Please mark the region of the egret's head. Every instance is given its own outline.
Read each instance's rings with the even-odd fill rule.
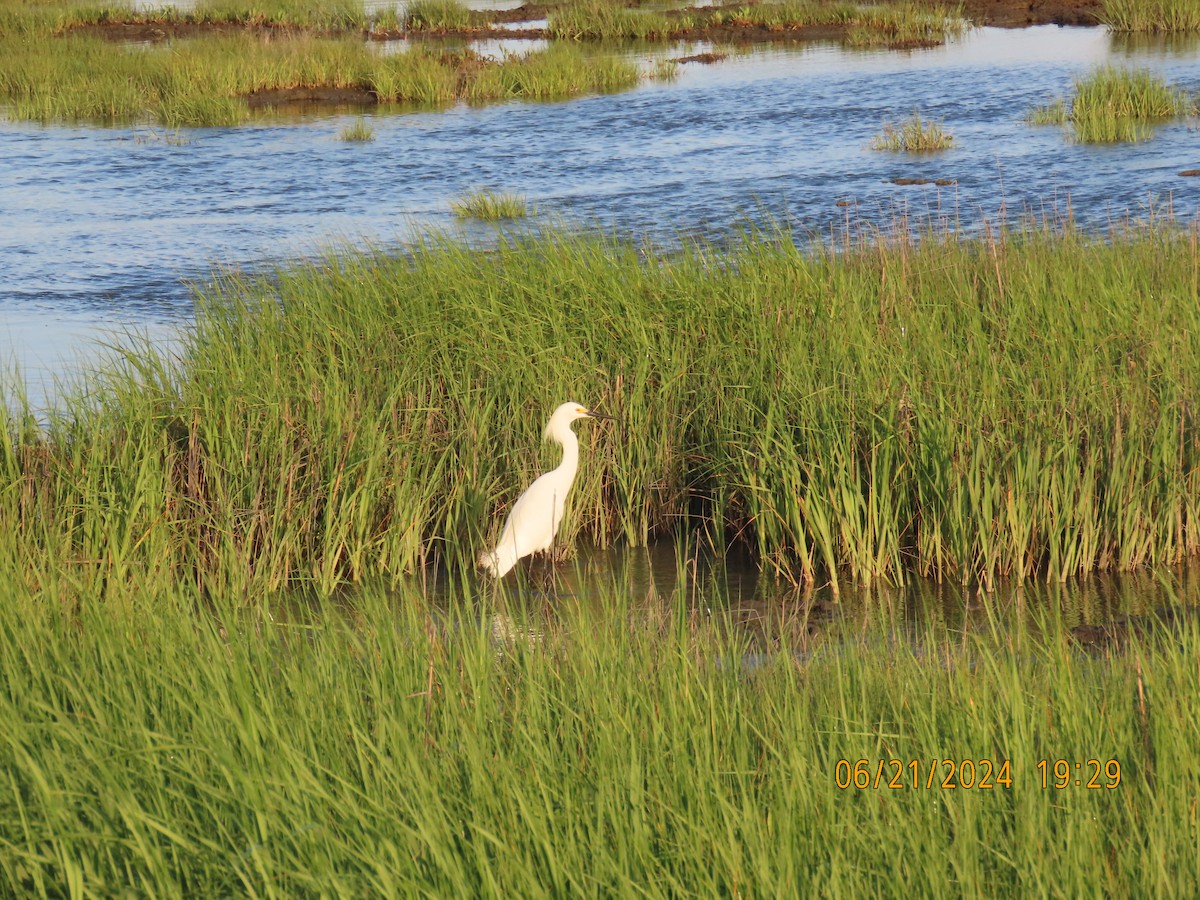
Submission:
[[[569,402],[559,405],[551,416],[544,433],[545,439],[551,439],[563,429],[568,429],[573,422],[582,418],[592,418],[611,419],[612,417],[601,415],[590,410],[581,404],[573,402]]]

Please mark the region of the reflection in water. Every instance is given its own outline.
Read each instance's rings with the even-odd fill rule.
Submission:
[[[1113,54],[1134,57],[1141,63],[1148,57],[1163,59],[1196,54],[1200,49],[1200,33],[1115,33],[1110,36]]]
[[[364,10],[368,16],[376,16],[386,11],[394,11],[401,17],[406,16],[410,4],[409,0],[364,0]],[[470,10],[514,10],[525,4],[525,0],[460,0],[461,4]]]
[[[1129,631],[1195,614],[1200,607],[1200,564],[1169,571],[1096,576],[1063,582],[1038,580],[1001,586],[990,594],[968,587],[915,578],[903,586],[843,587],[839,596],[824,588],[796,592],[761,575],[752,557],[734,552],[724,557],[707,556],[667,541],[643,549],[581,550],[574,559],[555,565],[544,559],[527,560],[498,585],[489,580],[477,584],[477,599],[493,642],[499,647],[533,647],[561,628],[562,610],[582,605],[595,618],[624,617],[633,628],[718,626],[739,636],[750,661],[784,648],[802,656],[831,641],[880,640],[916,652],[940,642],[973,636],[1009,641],[1017,631],[1036,638],[1045,633],[1069,633],[1081,647],[1104,648],[1120,643]],[[433,603],[450,610],[461,589],[459,583],[435,577],[424,587]]]
[[[93,309],[63,306],[43,311],[18,308],[0,317],[0,383],[17,387],[21,392],[14,396],[6,392],[4,400],[13,411],[20,409],[26,400],[39,419],[56,406],[55,398],[59,396],[78,396],[79,388],[86,385],[96,373],[112,371],[120,365],[122,351],[150,344],[169,355],[179,342],[179,328],[176,322],[148,316],[139,324],[124,326],[114,323]]]
[[[389,56],[408,52],[416,48],[427,49],[434,48],[457,52],[469,49],[480,57],[500,61],[509,58],[518,58],[527,56],[533,53],[547,50],[550,45],[550,40],[517,38],[507,39],[494,38],[482,40],[469,40],[453,38],[448,38],[437,41],[400,39],[370,42],[369,46],[374,52],[382,56]]]
[[[850,220],[884,228],[901,215],[970,228],[1022,210],[1070,212],[1083,226],[1104,227],[1113,218],[1172,206],[1177,217],[1189,220],[1200,208],[1194,182],[1177,174],[1197,166],[1194,130],[1185,122],[1164,126],[1145,144],[1097,147],[1073,143],[1061,128],[1030,128],[1023,121],[1027,109],[1070,91],[1072,80],[1103,61],[1148,67],[1186,90],[1200,89],[1200,58],[1184,44],[1115,40],[1102,29],[1046,27],[1012,31],[981,28],[945,46],[926,50],[854,52],[832,44],[779,47],[732,55],[715,65],[681,64],[675,81],[649,83],[627,93],[545,104],[517,103],[375,116],[375,141],[350,145],[337,135],[358,114],[322,113],[295,119],[266,118],[240,128],[193,129],[177,140],[139,140],[144,130],[0,123],[0,163],[12,177],[0,181],[0,255],[5,264],[0,309],[0,361],[14,360],[41,384],[89,348],[80,330],[56,326],[59,316],[75,317],[105,331],[189,320],[192,310],[186,281],[203,281],[214,266],[243,267],[316,254],[333,244],[389,246],[437,229],[481,245],[496,239],[495,226],[456,220],[450,201],[482,185],[528,197],[540,213],[533,221],[608,227],[669,244],[688,234],[717,240],[748,218],[788,223],[802,234],[827,235]],[[960,146],[944,153],[915,156],[870,151],[867,146],[884,122],[906,117],[915,108],[945,124]],[[636,60],[693,55],[695,46],[627,50]]]

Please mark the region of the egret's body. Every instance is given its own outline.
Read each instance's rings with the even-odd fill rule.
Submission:
[[[557,467],[539,476],[518,499],[509,514],[500,537],[494,550],[483,554],[479,563],[498,578],[509,572],[519,559],[550,548],[563,518],[566,499],[577,473],[579,458],[578,441],[570,426],[579,418],[608,418],[591,412],[580,404],[568,402],[561,405],[553,412],[543,436],[560,444],[563,450],[563,459]]]

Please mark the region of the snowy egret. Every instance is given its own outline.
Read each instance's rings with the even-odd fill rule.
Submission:
[[[521,557],[549,549],[562,520],[566,498],[577,472],[579,456],[578,441],[571,427],[573,422],[582,418],[613,419],[593,412],[578,403],[569,402],[559,405],[550,418],[544,432],[544,438],[558,442],[563,447],[563,459],[557,467],[539,476],[518,499],[509,514],[495,549],[482,555],[479,564],[498,578],[505,575]]]

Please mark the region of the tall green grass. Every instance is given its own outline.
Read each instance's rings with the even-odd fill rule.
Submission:
[[[406,7],[407,27],[412,30],[431,31],[464,31],[470,29],[474,22],[471,11],[459,0],[415,0]]]
[[[588,0],[559,6],[550,12],[547,25],[552,35],[565,39],[618,39],[661,40],[710,30],[747,29],[800,36],[805,29],[831,26],[844,30],[851,46],[939,44],[968,27],[959,14],[950,7],[904,3],[869,4],[812,2],[799,0],[777,3],[755,3],[669,11],[641,8],[610,0]]]
[[[662,11],[633,8],[613,0],[584,0],[575,3],[563,4],[548,15],[548,29],[553,37],[570,40],[591,39],[615,40],[620,39],[635,39],[640,40],[665,39],[679,31],[692,27],[693,21],[689,18],[673,17]]]
[[[881,134],[872,139],[871,149],[899,152],[932,152],[949,149],[955,146],[955,138],[946,131],[941,123],[922,119],[919,111],[915,111],[911,117],[898,125],[891,123],[885,123]]]
[[[633,62],[587,53],[566,44],[497,62],[473,54],[418,47],[404,54],[376,55],[358,38],[331,38],[302,33],[263,38],[250,34],[202,37],[153,47],[131,48],[85,34],[27,39],[0,36],[0,101],[9,102],[11,116],[39,121],[82,120],[108,124],[155,120],[168,128],[237,124],[251,116],[247,98],[257,92],[317,88],[349,88],[361,90],[381,102],[436,106],[462,100],[479,103],[513,99],[560,99],[585,93],[626,90],[644,79]]]
[[[1099,17],[1102,23],[1115,32],[1190,33],[1200,31],[1200,8],[1191,0],[1104,0]]]
[[[369,142],[375,140],[375,133],[374,128],[363,119],[359,118],[352,123],[345,126],[339,131],[339,139],[346,142]]]
[[[366,28],[369,22],[362,0],[337,0],[316,4],[295,0],[197,0],[191,11],[177,14],[181,20],[205,23],[211,22],[256,25],[277,25],[313,29],[336,30],[360,30]]]
[[[1185,92],[1168,84],[1150,70],[1132,70],[1103,65],[1075,81],[1073,96],[1069,105],[1061,98],[1032,110],[1025,118],[1031,125],[1071,124],[1076,140],[1087,143],[1109,143],[1145,140],[1152,136],[1155,126],[1188,114],[1194,109],[1194,105]]]
[[[1150,135],[1154,125],[1183,115],[1188,111],[1189,103],[1183,92],[1168,85],[1158,76],[1147,70],[1123,70],[1111,67],[1101,67],[1087,77],[1076,81],[1071,120],[1078,139],[1085,142],[1112,142],[1144,139]]]
[[[905,46],[940,43],[968,26],[959,9],[941,4],[820,2],[803,0],[667,10],[651,4],[632,4],[606,0],[578,0],[548,6],[548,32],[557,39],[662,40],[709,30],[747,29],[749,35],[796,33],[815,27],[845,29],[849,43],[856,46]],[[81,26],[123,24],[159,24],[291,29],[345,34],[400,30],[465,33],[493,23],[486,11],[471,11],[458,0],[416,0],[400,16],[392,7],[368,14],[361,0],[347,0],[314,6],[290,0],[201,0],[190,11],[168,6],[134,11],[128,4],[98,5],[87,2],[68,2],[46,7],[25,4],[17,0],[0,0],[0,23],[10,30],[28,33],[51,30],[57,33]]]
[[[462,218],[476,218],[489,221],[524,218],[528,213],[529,208],[524,195],[499,192],[488,190],[481,190],[466,195],[452,202],[451,206],[456,215]]]
[[[557,457],[538,448],[547,411],[568,398],[618,416],[621,428],[590,431],[561,542],[640,543],[685,529],[718,546],[744,541],[767,568],[797,582],[903,580],[912,573],[988,586],[1000,578],[1054,577],[1176,563],[1200,549],[1200,440],[1194,403],[1200,370],[1200,254],[1196,231],[1161,224],[1099,239],[1065,225],[965,238],[929,235],[919,244],[866,240],[833,251],[798,247],[786,234],[755,234],[721,249],[702,245],[669,252],[616,238],[560,233],[508,237],[487,253],[436,238],[403,254],[349,252],[259,278],[230,274],[198,298],[199,315],[179,366],[150,351],[131,353],[124,377],[96,386],[42,432],[10,420],[0,450],[0,526],[7,534],[0,573],[55,596],[119,595],[166,576],[251,600],[298,583],[329,593],[346,580],[417,570],[434,559],[469,569],[521,488]]]
[[[928,629],[897,643],[885,617],[870,617],[798,644],[804,621],[774,632],[768,654],[726,616],[691,615],[685,596],[640,597],[612,587],[586,605],[565,597],[551,610],[483,605],[452,585],[449,615],[429,609],[420,589],[366,590],[338,607],[234,613],[222,601],[199,602],[193,585],[163,583],[154,596],[127,595],[127,608],[88,602],[76,609],[32,599],[6,581],[0,588],[0,888],[8,895],[327,896],[607,894],[792,896],[826,892],[850,896],[1171,895],[1200,878],[1196,819],[1197,627],[1133,637],[1122,652],[1092,657],[1078,651],[1049,614],[1044,640],[1015,628],[963,638]],[[977,782],[991,765],[992,788],[942,787],[951,769],[935,759],[973,764]],[[508,615],[514,631],[537,630],[541,639],[496,644],[490,620]],[[1104,773],[1090,790],[1091,761],[1120,764],[1119,785]],[[1054,788],[1053,761],[1066,760],[1073,783]],[[1048,787],[1042,787],[1040,760],[1050,761]],[[857,764],[866,787],[846,783]]]
[[[1052,125],[1066,125],[1070,120],[1070,114],[1065,100],[1060,97],[1048,103],[1036,106],[1027,113],[1025,120],[1028,124],[1039,126]]]

